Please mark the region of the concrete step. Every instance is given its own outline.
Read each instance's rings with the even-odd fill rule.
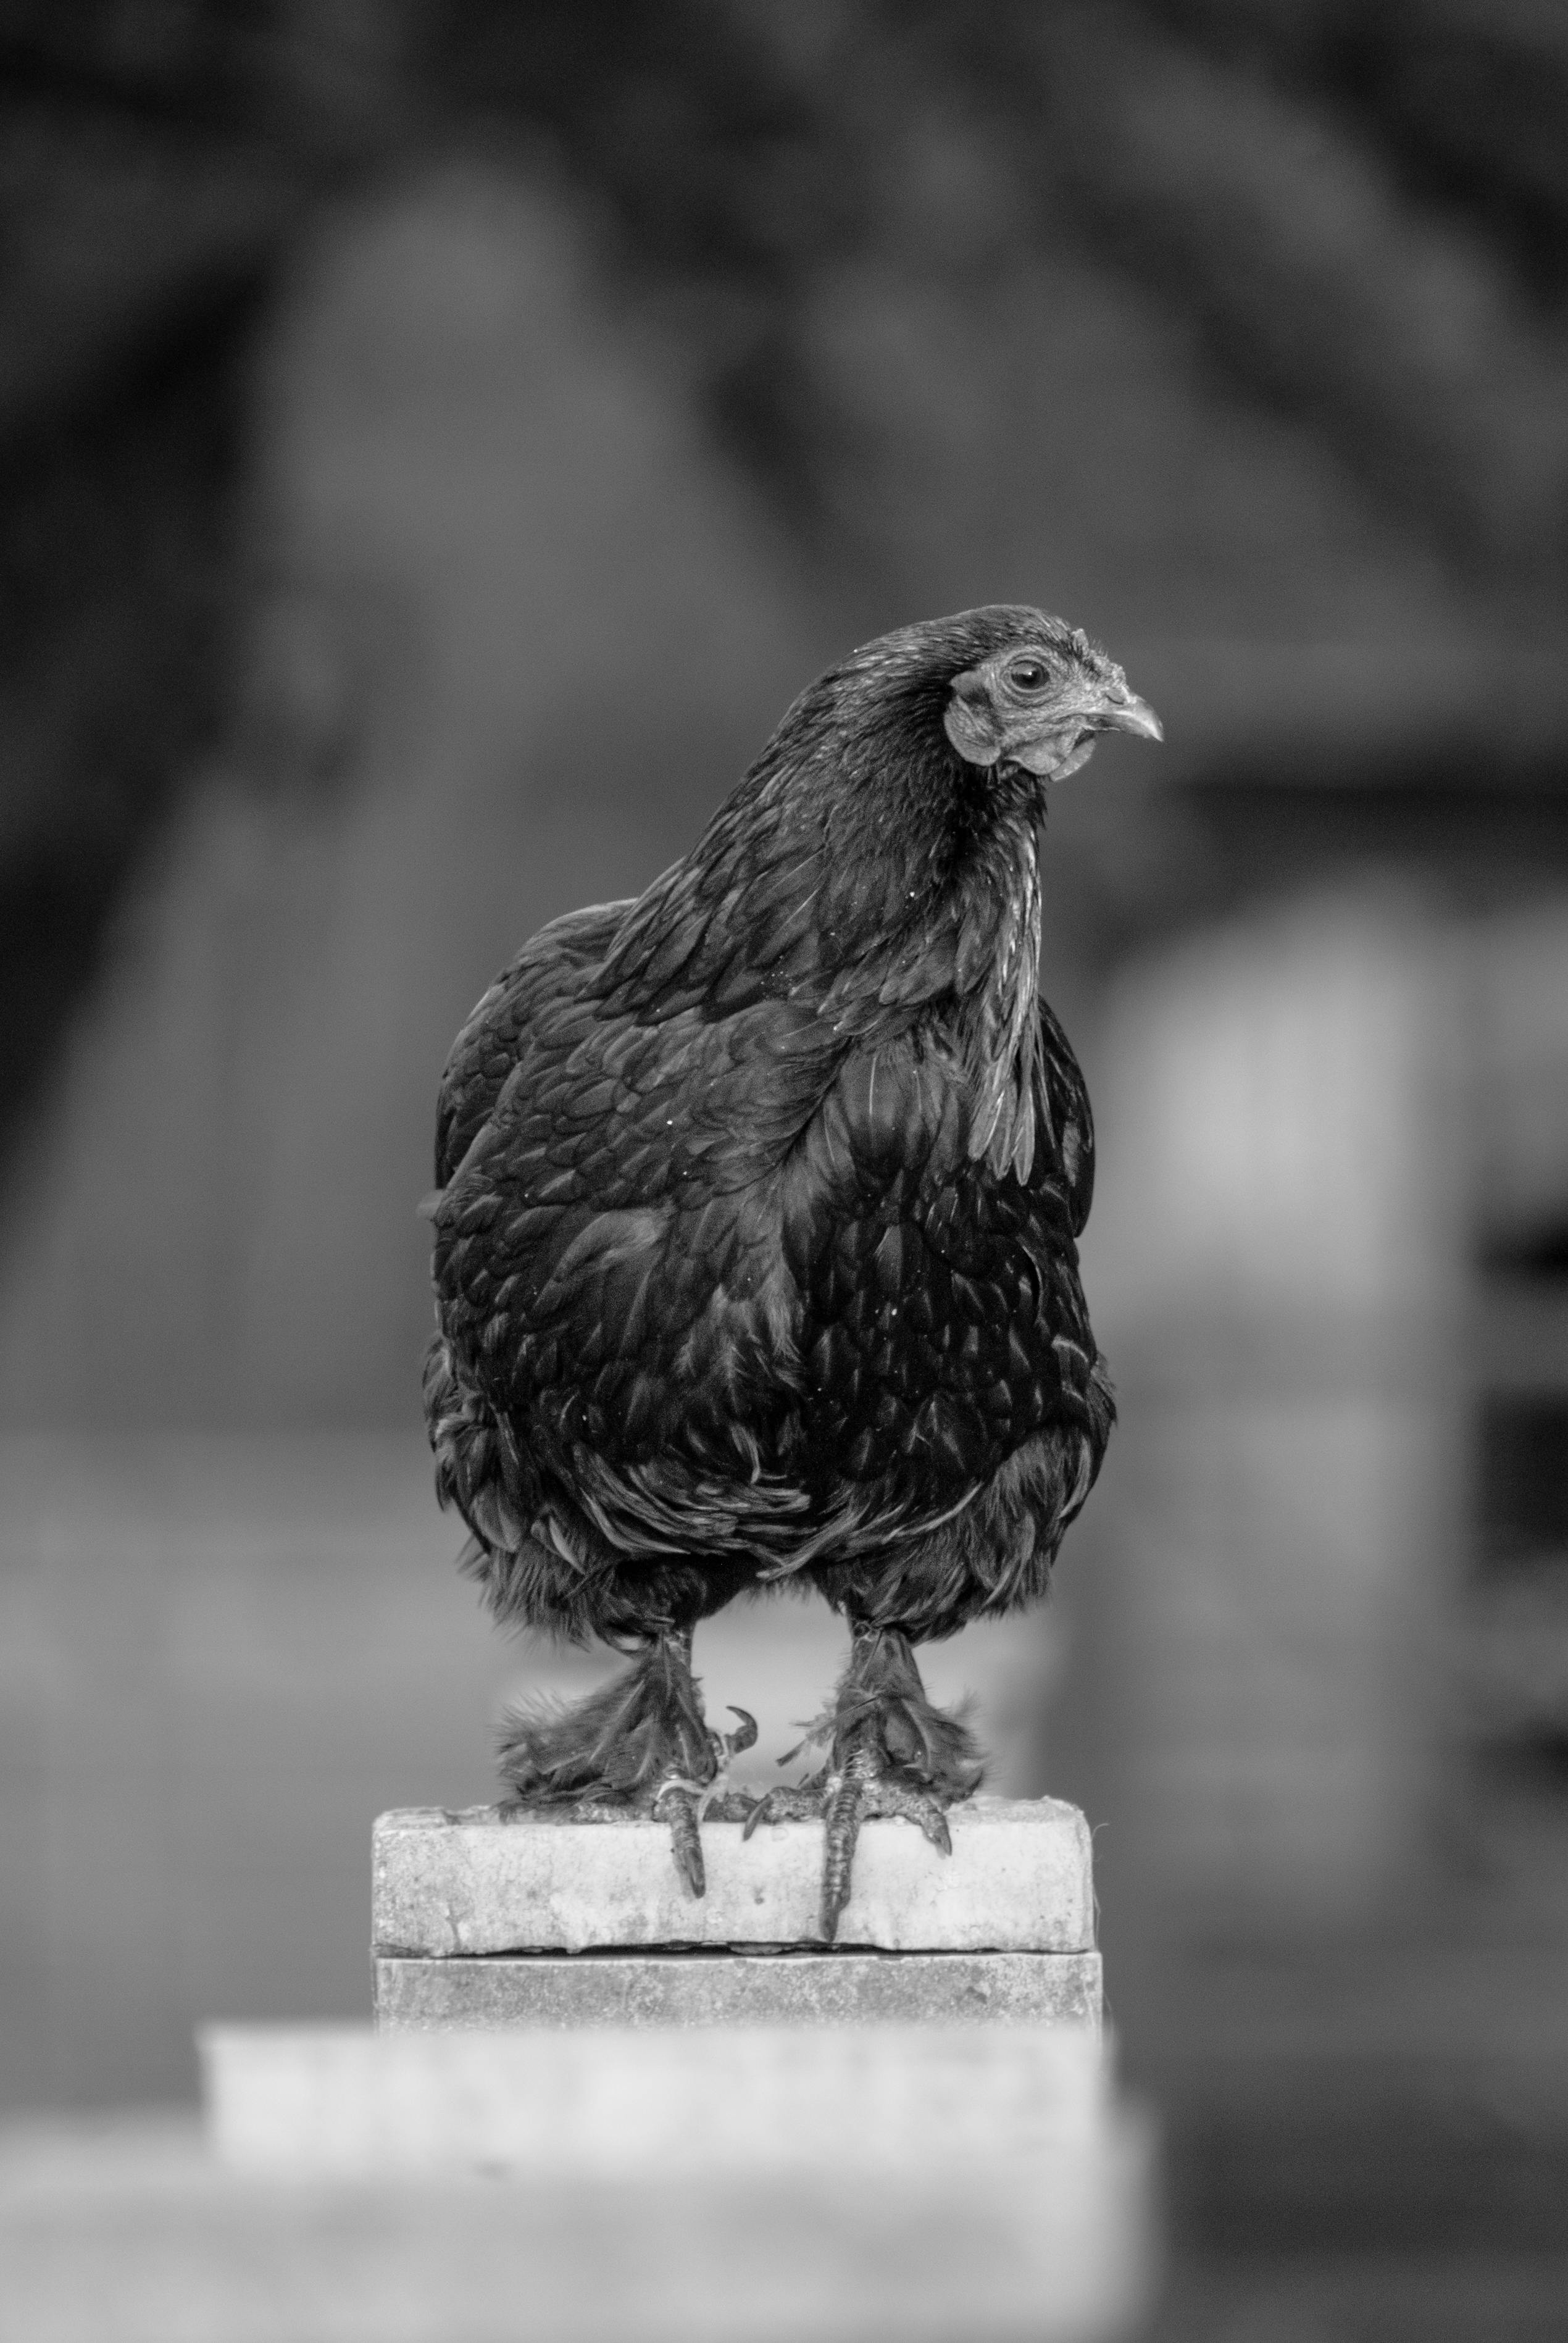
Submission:
[[[580,2175],[588,2183],[608,2172],[718,2174],[841,2169],[848,2187],[879,2174],[1018,2162],[1070,2151],[1093,2154],[1107,2125],[1111,2101],[1105,2065],[1094,2037],[1058,2026],[913,2026],[528,2028],[377,2033],[367,2027],[215,2026],[200,2041],[213,2142],[223,2161],[243,2171],[357,2175],[469,2168]]]
[[[549,2026],[907,2024],[1058,2025],[1099,2033],[1101,2002],[1101,1961],[1099,1953],[906,1953],[797,1949],[774,1953],[701,1950],[502,1955],[453,1959],[379,1956],[373,1961],[377,2023],[386,2031],[533,2025]]]
[[[819,1944],[819,1905],[824,1840],[820,1822],[783,1823],[744,1838],[739,1823],[703,1824],[707,1895],[690,1898],[676,1873],[666,1825],[627,1817],[588,1823],[568,1810],[507,1816],[492,1806],[454,1813],[438,1808],[400,1809],[379,1816],[374,1837],[374,1948],[377,1955],[436,1957],[694,1945],[716,1948]],[[893,1951],[1082,1953],[1094,1949],[1094,1914],[1089,1830],[1081,1812],[1061,1801],[978,1798],[954,1807],[949,1817],[953,1852],[944,1857],[907,1821],[873,1820],[859,1834],[850,1899],[839,1925],[838,1946]]]
[[[262,2177],[222,2167],[190,2127],[55,2126],[44,2135],[0,2134],[0,2337],[4,2343],[1124,2343],[1144,2332],[1154,2288],[1147,2137],[1139,2125],[1117,2117],[1091,2136],[1030,2155],[858,2173],[848,2156],[826,2169],[605,2172],[589,2181],[580,2168],[489,2174]]]

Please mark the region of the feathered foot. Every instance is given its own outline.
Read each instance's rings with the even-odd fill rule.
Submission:
[[[740,1721],[735,1733],[719,1734],[707,1725],[699,1689],[691,1674],[691,1630],[669,1628],[623,1673],[570,1708],[516,1712],[506,1720],[499,1749],[500,1771],[517,1809],[572,1803],[585,1820],[616,1820],[633,1814],[668,1820],[677,1870],[692,1897],[703,1896],[706,1882],[699,1825],[716,1807],[728,1818],[739,1819],[747,1803],[726,1786],[729,1761],[757,1740],[756,1722],[743,1710],[731,1710]]]
[[[820,1817],[827,1826],[819,1927],[829,1944],[850,1894],[853,1856],[862,1821],[876,1816],[901,1816],[915,1823],[939,1853],[950,1854],[951,1843],[944,1809],[975,1792],[983,1775],[983,1764],[972,1735],[960,1719],[936,1708],[924,1693],[909,1639],[900,1632],[854,1622],[849,1663],[830,1711],[809,1732],[806,1740],[828,1743],[829,1759],[818,1775],[795,1788],[779,1788],[765,1794],[746,1816],[745,1837],[761,1824]]]

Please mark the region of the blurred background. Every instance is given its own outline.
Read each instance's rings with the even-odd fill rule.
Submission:
[[[933,1689],[976,1692],[1000,1788],[1079,1798],[1094,1823],[1109,1987],[1130,2076],[1162,2111],[1175,2249],[1169,2333],[1271,2339],[1562,2336],[1568,2275],[1568,15],[1552,0],[2,0],[0,68],[0,2108],[83,2107],[188,2097],[196,2020],[362,2015],[371,1813],[489,1795],[491,1723],[507,1694],[598,1666],[498,1639],[454,1572],[418,1423],[433,1093],[449,1038],[498,964],[556,911],[638,889],[689,843],[800,685],[850,644],[909,618],[990,599],[1037,601],[1102,639],[1167,723],[1163,751],[1112,742],[1052,803],[1044,980],[1088,1071],[1103,1163],[1085,1272],[1123,1419],[1048,1613],[929,1654]],[[829,1617],[780,1603],[703,1630],[708,1698],[755,1708],[769,1756],[818,1704],[839,1651]]]

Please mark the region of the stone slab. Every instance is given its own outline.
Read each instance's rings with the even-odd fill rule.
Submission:
[[[1067,2146],[1092,2147],[1111,2106],[1105,2064],[1092,2037],[1057,2026],[849,2026],[606,2028],[378,2033],[368,2026],[216,2026],[203,2030],[201,2051],[211,2139],[222,2161],[248,2172],[361,2174],[453,2168],[581,2174],[586,2183],[605,2173],[822,2170],[836,2163],[860,2175],[1033,2156]]]
[[[869,2187],[847,2187],[842,2168],[751,2176],[723,2167],[694,2187],[689,2173],[607,2176],[587,2189],[579,2174],[254,2177],[220,2166],[189,2127],[71,2117],[0,2132],[0,2332],[8,2343],[1124,2343],[1145,2331],[1157,2276],[1149,2127],[1118,2110],[1088,2147],[1066,2146],[1016,2165],[984,2157],[972,2167],[907,2168]]]
[[[738,1823],[709,1822],[701,1827],[708,1891],[700,1900],[688,1896],[675,1870],[666,1825],[634,1818],[592,1823],[549,1812],[504,1818],[495,1807],[452,1812],[437,1808],[395,1810],[377,1818],[374,1838],[373,1936],[377,1954],[454,1957],[499,1953],[697,1945],[710,1947],[820,1943],[818,1917],[824,1833],[820,1822],[787,1823],[760,1829],[747,1842]],[[967,1800],[949,1815],[953,1851],[944,1857],[907,1821],[877,1819],[863,1826],[856,1854],[852,1894],[839,1925],[838,1945],[898,1951],[1089,1952],[1095,1946],[1091,1841],[1082,1813],[1060,1800]]]
[[[1100,2031],[1102,1966],[1099,1953],[903,1953],[799,1950],[777,1954],[689,1951],[597,1952],[447,1958],[378,1956],[374,1963],[377,2024],[386,2032],[518,2026],[708,2026],[735,2025],[950,2024],[1047,2025]]]

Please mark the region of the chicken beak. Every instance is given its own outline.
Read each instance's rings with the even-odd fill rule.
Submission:
[[[1112,695],[1107,695],[1096,711],[1097,726],[1101,729],[1121,730],[1156,742],[1163,740],[1163,727],[1151,707],[1124,689]]]

